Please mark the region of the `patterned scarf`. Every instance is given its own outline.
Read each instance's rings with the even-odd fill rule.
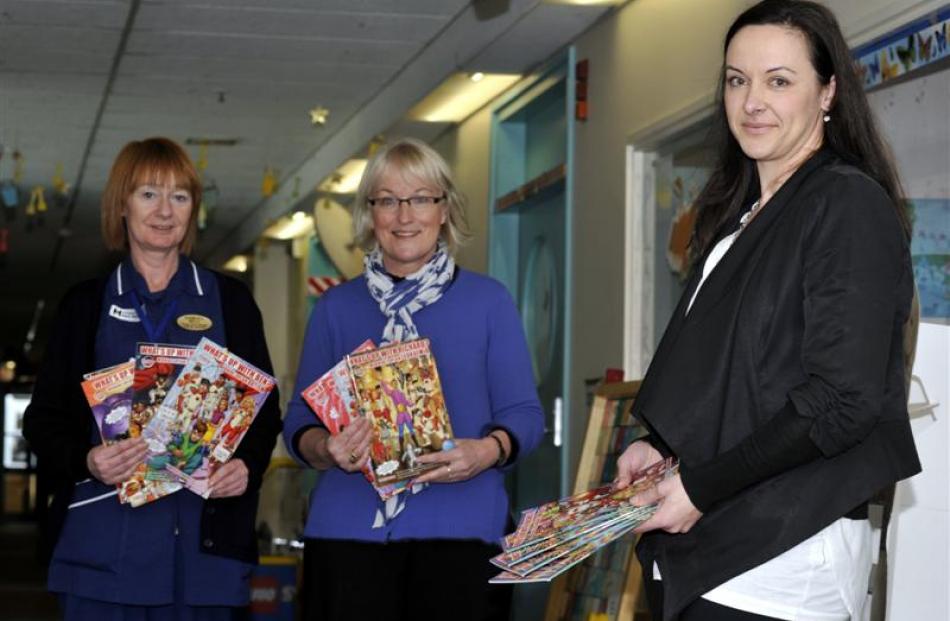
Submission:
[[[400,280],[396,280],[385,270],[382,253],[378,247],[364,258],[365,274],[370,295],[379,303],[380,310],[388,319],[383,332],[381,345],[390,344],[420,338],[412,316],[415,312],[438,301],[451,283],[455,273],[455,262],[447,250],[446,244],[440,240],[434,253],[422,268]],[[408,494],[404,492],[388,499],[376,512],[373,528],[383,527],[403,510]],[[416,494],[427,486],[423,484],[411,486],[411,493]]]
[[[387,273],[383,264],[382,253],[378,247],[364,258],[365,273],[370,294],[379,304],[380,310],[388,319],[383,333],[382,344],[387,344],[415,339],[419,337],[412,315],[421,309],[439,300],[452,281],[456,264],[448,252],[444,242],[440,241],[434,254],[421,269],[396,282],[391,275]]]

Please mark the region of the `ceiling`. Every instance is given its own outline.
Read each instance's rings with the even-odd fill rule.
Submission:
[[[430,137],[446,127],[406,122],[404,113],[454,71],[523,73],[543,62],[602,16],[606,8],[556,5],[533,0],[226,0],[0,0],[0,182],[14,177],[13,151],[21,153],[20,205],[0,216],[0,227],[7,227],[8,253],[0,255],[0,345],[8,358],[19,353],[33,324],[40,344],[56,302],[69,284],[104,272],[112,262],[100,244],[98,201],[114,156],[127,141],[162,134],[184,143],[188,138],[235,139],[235,146],[208,146],[205,179],[219,188],[218,207],[194,254],[213,266],[251,245],[268,222],[307,199],[309,190],[379,133],[392,129]],[[28,219],[25,201],[34,186],[44,186],[48,211]],[[261,185],[265,167],[274,168],[281,183],[274,197],[261,198]],[[318,105],[331,110],[325,127],[312,127],[308,111]],[[63,195],[52,189],[58,169],[70,187]],[[191,145],[188,152],[197,160],[200,148]]]

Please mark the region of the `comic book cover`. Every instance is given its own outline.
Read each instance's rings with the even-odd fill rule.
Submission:
[[[167,470],[173,474],[190,490],[206,498],[210,493],[208,480],[215,470],[230,458],[276,383],[274,378],[208,339],[203,338],[186,363],[158,409],[143,431],[151,452],[148,462],[150,468]]]
[[[192,346],[143,342],[136,345],[135,372],[132,389],[132,407],[130,429],[130,436],[137,438],[164,400],[171,387],[177,379],[182,369],[196,348]]]
[[[510,569],[558,548],[565,550],[565,546],[573,542],[579,543],[584,538],[599,530],[625,521],[640,520],[643,516],[650,515],[654,512],[655,507],[647,506],[625,511],[619,511],[607,519],[597,522],[588,523],[565,529],[552,536],[501,554],[491,559],[492,563],[503,569]]]
[[[336,435],[347,425],[354,416],[360,415],[352,388],[352,383],[345,358],[301,392],[303,399],[309,405],[331,434]],[[351,353],[353,355],[374,349],[375,345],[371,340],[366,340]]]
[[[353,384],[345,358],[302,391],[301,395],[331,434],[336,435],[351,422],[354,416],[362,416],[353,391]],[[402,491],[409,481],[400,481],[387,485],[378,485],[370,462],[363,467],[363,474],[374,487],[382,499],[386,500]],[[356,354],[374,349],[375,345],[371,340],[367,340],[351,353]]]
[[[82,383],[83,391],[91,408],[104,443],[109,444],[132,437],[132,389],[134,380],[135,362],[132,360],[85,376],[88,378]],[[121,502],[139,506],[149,498],[154,499],[174,492],[182,487],[176,482],[147,480],[145,476],[146,467],[142,463],[129,479],[117,484],[118,496]]]
[[[417,462],[418,456],[451,448],[453,434],[434,357],[431,353],[429,339],[420,339],[396,344],[365,352],[348,356],[347,361],[360,409],[373,425],[374,433],[371,455],[375,475],[378,485],[389,485],[397,482],[410,480],[429,470],[440,466],[436,463],[423,465]]]
[[[563,555],[523,576],[515,572],[503,571],[488,581],[495,584],[549,582],[603,547],[615,541],[631,531],[640,522],[634,521],[625,521],[598,531],[594,537]]]
[[[566,557],[574,557],[578,562],[604,545],[606,545],[634,528],[655,512],[656,507],[652,506],[636,515],[629,514],[600,526],[578,537],[530,558],[503,569],[522,576],[526,576],[552,564],[557,564]],[[582,558],[575,558],[582,554]]]
[[[515,533],[503,539],[503,548],[507,552],[555,535],[559,532],[583,524],[589,524],[608,519],[619,511],[629,511],[635,509],[628,501],[641,490],[651,487],[664,478],[671,476],[677,471],[678,464],[668,457],[645,468],[638,473],[630,485],[622,490],[614,490],[610,484],[582,492],[565,498],[540,505],[536,510],[524,513]]]
[[[130,390],[132,386],[134,371],[134,362],[131,360],[102,371],[88,374],[82,384],[83,391],[91,408],[98,428],[104,442],[110,444],[129,437],[131,402]]]

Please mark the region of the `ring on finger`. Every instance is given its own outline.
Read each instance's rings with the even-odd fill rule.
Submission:
[[[356,464],[359,459],[358,455],[353,451],[351,451],[349,455],[349,462],[352,464]]]
[[[447,464],[446,467],[447,467],[447,471],[448,477],[451,477],[452,475],[452,469],[450,464]]]

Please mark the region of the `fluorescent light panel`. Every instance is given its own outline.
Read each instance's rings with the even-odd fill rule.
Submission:
[[[303,212],[297,212],[290,216],[283,216],[266,228],[262,235],[268,238],[280,240],[287,240],[306,235],[313,231],[313,217]]]
[[[460,122],[498,96],[520,79],[521,75],[511,74],[484,74],[476,82],[469,73],[460,72],[451,75],[440,85],[409,111],[407,115],[409,119],[428,122]]]
[[[542,0],[543,3],[552,4],[583,6],[598,6],[617,5],[622,4],[628,0]]]
[[[368,162],[368,159],[350,159],[342,164],[337,170],[335,174],[321,182],[318,189],[325,192],[330,192],[340,194],[355,194],[362,176]],[[336,176],[340,177],[340,181],[333,181]]]
[[[223,269],[236,272],[243,273],[247,271],[249,265],[247,256],[241,254],[237,254],[231,258],[223,265]]]

